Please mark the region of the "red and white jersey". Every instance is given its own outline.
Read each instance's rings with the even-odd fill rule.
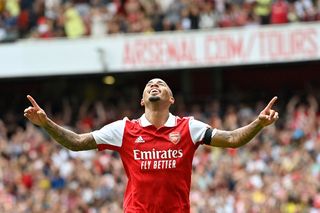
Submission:
[[[170,114],[168,119],[164,126],[158,129],[149,122],[143,114],[141,118],[134,120],[129,120],[126,118],[122,120],[116,121],[103,127],[102,129],[92,132],[94,138],[97,144],[99,150],[109,149],[119,151],[128,179],[127,187],[124,198],[124,212],[129,213],[158,213],[162,212],[177,213],[183,213],[190,212],[189,196],[190,190],[192,166],[192,162],[195,151],[203,139],[206,131],[210,126],[191,117],[185,117],[181,118]]]

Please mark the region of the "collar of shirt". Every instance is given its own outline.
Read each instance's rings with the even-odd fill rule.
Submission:
[[[175,116],[170,113],[169,112],[169,117],[165,124],[163,125],[166,127],[172,127],[176,126],[176,116]],[[139,121],[140,125],[143,127],[151,126],[152,125],[146,118],[144,113],[140,118]]]

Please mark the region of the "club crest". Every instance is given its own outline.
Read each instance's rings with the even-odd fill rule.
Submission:
[[[169,135],[169,139],[172,143],[176,144],[180,141],[181,137],[180,132],[171,132]]]

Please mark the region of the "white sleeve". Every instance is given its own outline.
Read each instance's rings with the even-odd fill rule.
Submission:
[[[189,128],[191,137],[194,144],[203,140],[205,133],[208,128],[210,128],[212,127],[207,124],[198,120],[195,120],[192,116],[189,120]],[[212,137],[214,136],[213,134]]]
[[[112,123],[106,125],[102,128],[99,130],[93,131],[92,134],[98,146],[101,145],[109,145],[119,147],[123,146],[122,145],[122,140],[123,138],[125,125],[127,118],[124,118],[126,119],[116,121]]]

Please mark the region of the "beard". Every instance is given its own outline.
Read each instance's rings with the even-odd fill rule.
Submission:
[[[160,100],[160,97],[158,96],[153,96],[149,97],[149,99],[150,102],[155,102]]]

